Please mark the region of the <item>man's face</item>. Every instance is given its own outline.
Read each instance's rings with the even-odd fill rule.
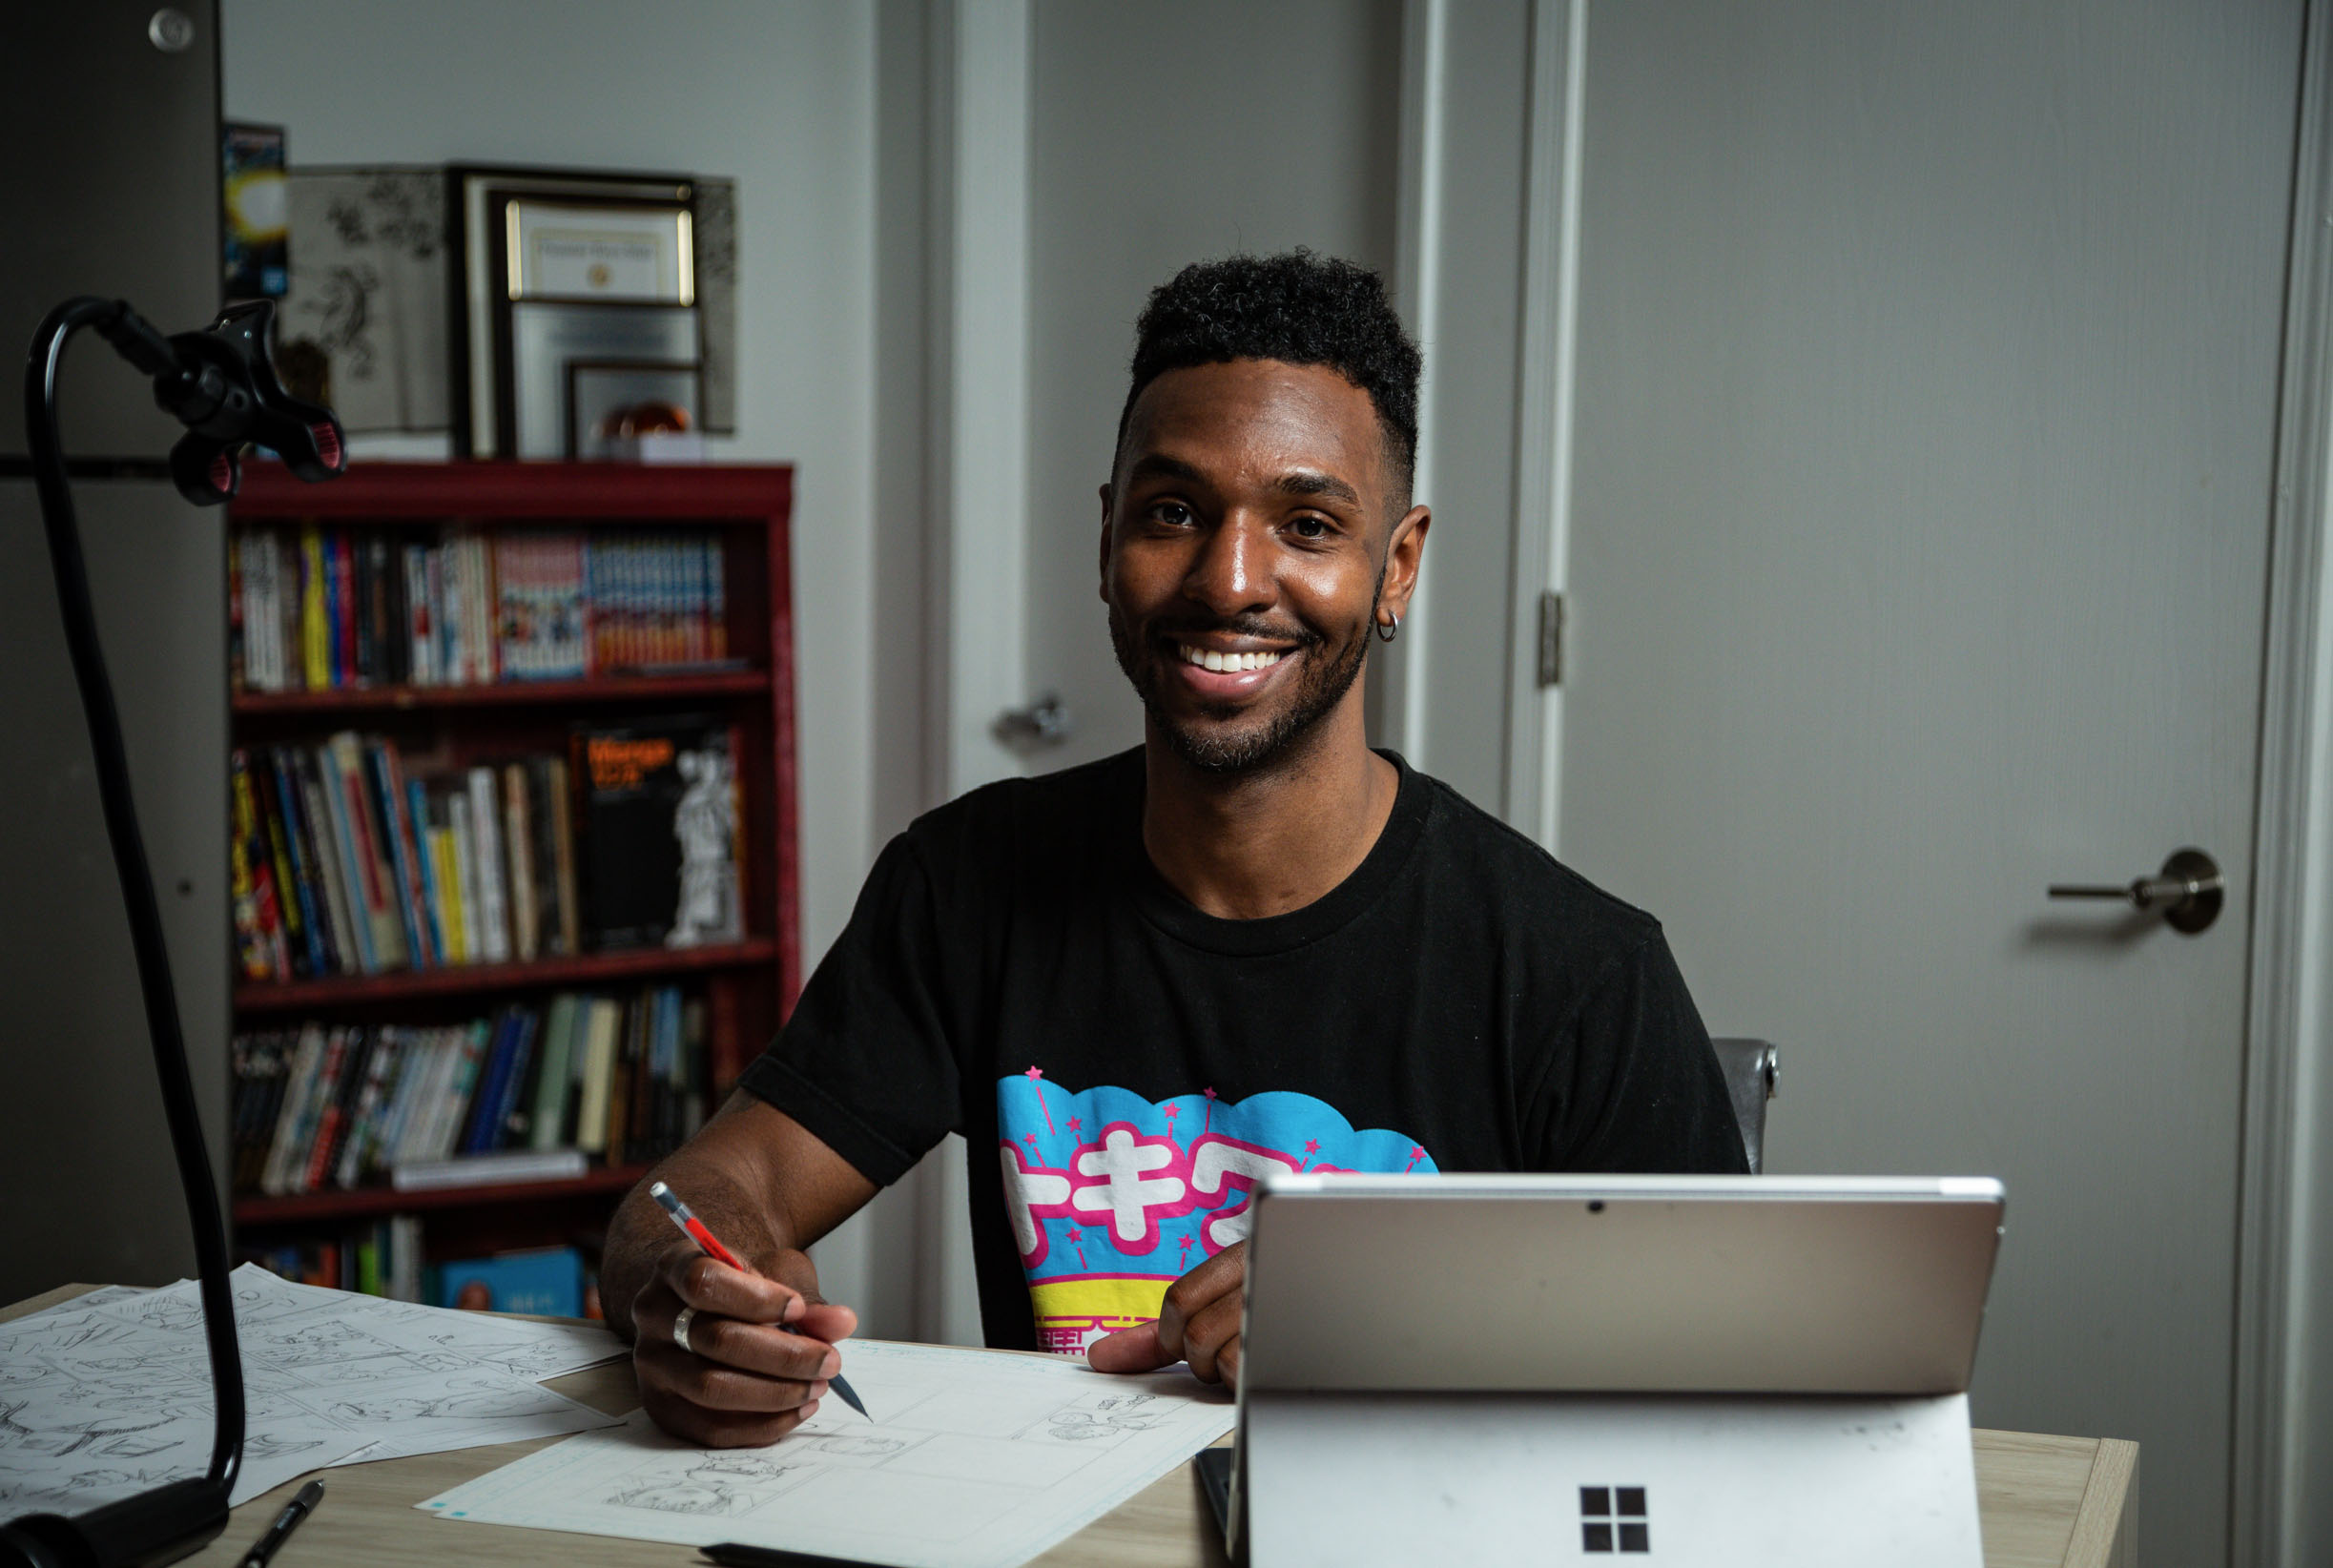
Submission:
[[[1249,360],[1166,372],[1137,399],[1104,502],[1101,583],[1115,650],[1160,734],[1183,760],[1212,773],[1247,773],[1278,757],[1345,702],[1360,700],[1356,685],[1384,591],[1388,613],[1398,614],[1408,600],[1426,522],[1422,507],[1394,523],[1380,423],[1368,395],[1331,368]]]

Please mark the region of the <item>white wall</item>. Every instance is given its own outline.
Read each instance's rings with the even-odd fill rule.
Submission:
[[[866,866],[901,806],[877,776],[877,686],[875,423],[876,331],[875,6],[854,0],[706,0],[649,10],[609,0],[223,0],[221,24],[224,115],[285,126],[295,165],[477,161],[730,175],[738,181],[738,434],[711,442],[717,460],[795,464],[795,583],[798,663],[802,939],[806,973],[846,921]],[[825,1288],[838,1300],[867,1297],[870,1245],[860,1227],[820,1248]],[[412,438],[373,447],[431,456],[444,445]]]
[[[1030,445],[1026,623],[1028,700],[1046,689],[1061,692],[1079,727],[1069,742],[1033,764],[1046,770],[1119,751],[1142,739],[1141,707],[1110,652],[1104,609],[1095,596],[1100,485],[1107,477],[1139,312],[1151,290],[1190,261],[1306,245],[1383,270],[1394,261],[1401,14],[1393,0],[1201,0],[1170,6],[1096,6],[1085,0],[1038,0],[1032,32],[1028,354]]]
[[[800,675],[804,960],[816,961],[845,919],[871,854],[867,805],[871,721],[874,156],[872,6],[818,0],[706,0],[661,10],[600,0],[547,5],[520,0],[224,0],[222,26],[224,114],[286,126],[293,163],[495,161],[732,175],[738,181],[738,435],[712,443],[722,460],[796,464],[795,583]]]

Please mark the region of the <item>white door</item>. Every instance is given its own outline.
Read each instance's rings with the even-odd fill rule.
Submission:
[[[2184,1564],[2224,1561],[2255,751],[2302,10],[2299,0],[2067,0],[1598,5],[1588,16],[1559,853],[1586,875],[1662,917],[1711,1029],[1775,1040],[1784,1067],[1769,1152],[1773,1170],[1998,1174],[2012,1198],[1973,1396],[1980,1424],[2139,1439],[2145,1559]],[[2190,844],[2218,857],[2232,892],[2219,923],[2191,938],[2106,905],[2049,902],[2048,883],[2129,881]]]

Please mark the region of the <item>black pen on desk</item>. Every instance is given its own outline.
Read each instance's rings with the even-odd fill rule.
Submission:
[[[310,1480],[285,1506],[270,1527],[240,1559],[237,1568],[263,1568],[304,1518],[320,1501],[324,1492],[323,1481]]]
[[[650,1185],[650,1193],[677,1227],[708,1256],[728,1267],[749,1274],[754,1272],[712,1233],[683,1201],[659,1180]],[[840,1399],[863,1417],[872,1420],[862,1402],[838,1373],[828,1381],[832,1390]],[[799,1334],[800,1331],[781,1322],[776,1327],[788,1333]]]

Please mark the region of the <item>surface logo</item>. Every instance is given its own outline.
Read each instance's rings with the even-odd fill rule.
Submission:
[[[1640,1487],[1581,1486],[1579,1490],[1583,1553],[1650,1553],[1647,1488]]]

